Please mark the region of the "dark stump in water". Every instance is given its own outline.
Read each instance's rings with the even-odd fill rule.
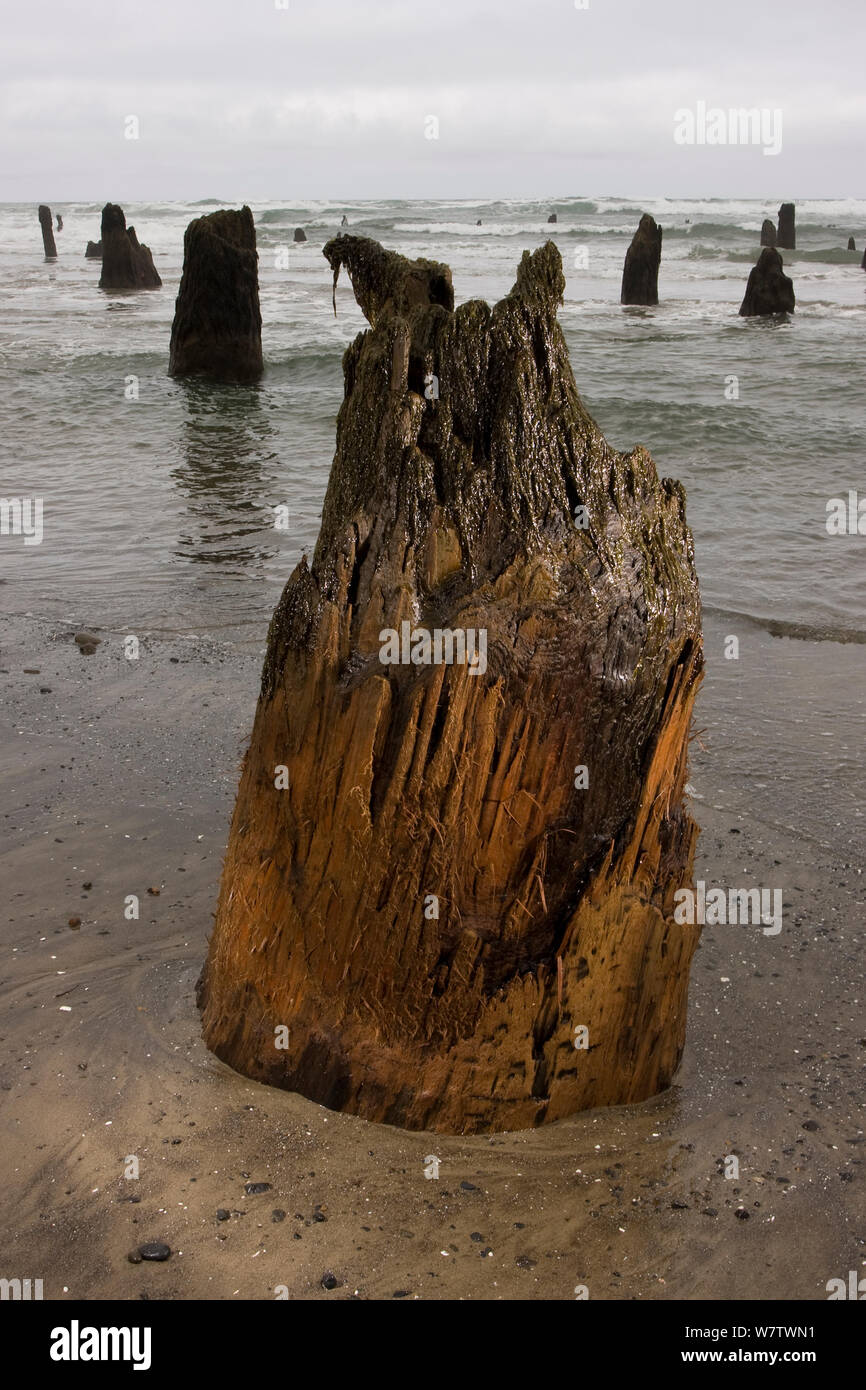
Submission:
[[[107,204],[103,209],[101,226],[102,268],[99,287],[105,289],[158,289],[162,283],[153,263],[152,255],[148,247],[139,243],[133,227],[127,229],[124,212],[118,205]]]
[[[783,203],[780,208],[778,216],[778,228],[776,246],[780,249],[795,249],[796,244],[795,221],[795,203]]]
[[[306,234],[303,228],[298,227],[294,231],[294,235],[293,239],[295,243],[299,243],[306,242],[307,240]]]
[[[764,219],[762,226],[760,240],[761,247],[776,247],[776,229],[775,225],[771,219]]]
[[[38,214],[43,240],[45,258],[51,259],[56,258],[57,254],[54,236],[52,214],[50,208],[45,205],[39,205]]]
[[[190,222],[184,236],[184,264],[171,335],[169,371],[172,376],[205,375],[217,380],[243,382],[256,380],[263,371],[256,235],[252,213],[247,205],[239,210],[220,210]]]
[[[848,251],[856,251],[856,246],[854,236],[849,236],[847,247]]]
[[[621,303],[627,305],[658,305],[658,275],[661,256],[662,230],[651,215],[645,213],[641,218],[638,228],[626,254],[621,289]]]
[[[548,224],[556,224],[558,221],[557,212],[552,212],[547,218]]]
[[[749,276],[744,299],[739,312],[741,316],[759,316],[794,312],[796,304],[792,280],[784,274],[782,257],[775,248],[764,248]]]
[[[96,242],[89,240],[85,252],[85,258],[101,258],[103,253],[103,248],[102,241]]]
[[[523,256],[511,294],[494,306],[473,300],[456,308],[448,266],[406,259],[363,237],[339,236],[323,248],[335,279],[344,266],[370,327],[346,350],[336,449],[315,552],[296,566],[272,618],[259,701],[230,834],[215,925],[197,993],[207,1045],[237,1071],[340,1110],[412,1129],[465,1133],[532,1127],[592,1106],[640,1101],[669,1085],[684,1047],[689,966],[699,932],[673,921],[674,892],[690,883],[697,830],[684,803],[690,718],[702,667],[699,593],[681,485],[660,478],[644,447],[621,455],[607,443],[578,396],[557,314],[566,282],[554,243]]]

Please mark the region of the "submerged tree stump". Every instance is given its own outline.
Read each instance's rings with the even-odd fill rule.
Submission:
[[[764,248],[749,275],[745,295],[739,312],[740,316],[760,316],[795,312],[795,295],[792,280],[784,274],[784,263],[779,251],[774,248]]]
[[[795,203],[783,203],[780,207],[778,217],[778,225],[776,246],[781,249],[795,249],[796,245],[795,214]]]
[[[169,371],[172,376],[205,375],[220,381],[248,382],[260,378],[263,368],[256,235],[251,209],[246,206],[239,210],[222,210],[197,218],[188,225],[184,238],[184,263],[171,334]]]
[[[124,212],[119,205],[106,204],[102,212],[101,225],[102,267],[99,287],[103,289],[155,289],[161,287],[162,281],[155,268],[150,250],[146,245],[139,243],[134,227],[127,228]]]
[[[522,257],[513,291],[493,308],[476,300],[455,309],[449,268],[429,261],[410,262],[367,239],[344,234],[323,248],[335,276],[344,265],[370,327],[347,348],[335,454],[316,551],[295,568],[273,616],[258,707],[232,824],[215,925],[198,991],[206,1044],[237,1071],[332,1107],[407,1128],[467,1133],[531,1127],[591,1106],[642,1100],[668,1085],[684,1043],[689,968],[698,933],[673,923],[673,893],[690,882],[697,829],[683,804],[691,710],[702,668],[699,595],[681,486],[659,477],[645,448],[621,455],[609,446],[579,400],[556,312],[566,284],[554,243]]]
[[[625,258],[621,290],[621,303],[625,305],[645,305],[650,306],[658,304],[658,277],[662,245],[662,230],[651,215],[643,214]]]
[[[45,259],[56,259],[57,254],[54,236],[52,214],[50,208],[46,205],[39,205],[38,214],[43,240]]]

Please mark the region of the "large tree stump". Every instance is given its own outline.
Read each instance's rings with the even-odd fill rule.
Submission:
[[[52,212],[47,205],[39,205],[38,214],[43,240],[44,252],[46,259],[56,259],[57,254],[53,228]]]
[[[200,217],[189,224],[184,236],[184,263],[171,334],[169,372],[173,376],[204,375],[223,381],[248,381],[257,379],[263,370],[256,237],[252,212],[246,205],[240,210],[223,210]]]
[[[147,246],[138,242],[134,227],[126,227],[125,214],[119,205],[106,204],[102,211],[101,226],[102,265],[99,287],[103,289],[155,289],[161,287],[162,281],[154,266],[151,252]]]
[[[625,305],[645,305],[650,306],[658,304],[658,277],[662,245],[662,230],[651,215],[644,213],[626,255],[621,288],[621,303]]]
[[[690,716],[702,666],[699,597],[681,485],[659,478],[645,448],[620,455],[608,445],[579,400],[556,312],[566,283],[555,245],[523,255],[513,292],[493,308],[476,300],[454,310],[449,267],[395,256],[365,238],[344,235],[323,248],[336,279],[343,264],[370,325],[344,354],[345,394],[318,544],[295,568],[272,619],[258,708],[232,824],[213,936],[198,988],[205,1040],[219,1057],[246,1075],[378,1122],[457,1133],[531,1127],[591,1106],[641,1100],[669,1084],[685,1041],[687,979],[697,930],[673,923],[673,893],[690,882],[696,829],[683,804]],[[452,665],[435,659],[436,629],[453,634]],[[474,634],[475,665],[460,661],[456,634]]]

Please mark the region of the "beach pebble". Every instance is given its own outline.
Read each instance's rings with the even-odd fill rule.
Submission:
[[[286,1218],[286,1212],[281,1209],[273,1209],[271,1218],[273,1223],[280,1223]]]
[[[216,1220],[220,1222],[226,1221],[230,1219],[230,1211],[221,1208],[216,1211]]]
[[[89,655],[95,653],[97,646],[103,641],[98,636],[85,630],[75,633],[74,640],[83,655]]]
[[[750,1218],[750,1214],[747,1210],[743,1208],[739,1208],[734,1213],[737,1218],[743,1220],[747,1220]]]
[[[137,1252],[143,1260],[147,1261],[162,1262],[168,1259],[172,1253],[170,1247],[163,1242],[154,1241],[156,1242],[149,1242],[139,1245]]]
[[[249,1182],[245,1184],[244,1190],[247,1195],[258,1195],[272,1190],[272,1185],[267,1182]]]
[[[516,1258],[515,1263],[518,1268],[530,1270],[536,1266],[536,1261],[525,1255],[522,1255]]]
[[[327,1290],[331,1290],[340,1286],[336,1276],[330,1271],[325,1271],[321,1279],[321,1286]]]
[[[461,1190],[468,1192],[473,1192],[478,1190],[477,1186],[467,1181],[461,1181],[460,1186]]]
[[[71,929],[75,930],[79,929],[81,925],[81,921],[80,917],[75,916],[68,918],[68,924]]]

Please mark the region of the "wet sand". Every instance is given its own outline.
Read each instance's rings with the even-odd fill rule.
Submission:
[[[828,802],[816,818],[808,803],[813,751],[801,749],[803,775],[748,795],[738,759],[746,735],[719,712],[731,665],[714,659],[725,625],[707,620],[708,675],[701,693],[691,776],[701,834],[695,875],[710,884],[782,886],[785,925],[775,938],[750,925],[705,928],[692,973],[687,1049],[675,1086],[647,1104],[581,1114],[537,1131],[467,1139],[406,1133],[328,1111],[297,1096],[252,1084],[210,1056],[201,1042],[193,992],[211,922],[241,757],[253,721],[261,653],[197,640],[146,640],[137,663],[123,658],[122,633],[108,633],[92,657],[79,654],[71,626],[18,617],[6,623],[0,665],[4,717],[0,803],[5,919],[2,936],[0,1275],[43,1279],[45,1299],[271,1299],[282,1285],[290,1298],[573,1299],[579,1284],[595,1299],[826,1299],[826,1280],[866,1269],[866,1221],[863,1110],[863,882],[850,848],[856,837],[844,768],[838,814]],[[862,649],[799,643],[752,635],[763,662],[740,672],[749,709],[783,706],[785,669],[847,691],[862,666]],[[130,1264],[126,1255],[145,1240],[165,1240],[174,1252],[163,1264]],[[724,1155],[739,1156],[740,1179],[724,1177]],[[128,894],[140,897],[139,921],[123,917]],[[439,1179],[424,1178],[427,1155],[439,1158]],[[123,1177],[129,1155],[139,1160],[139,1180]],[[249,1182],[271,1184],[265,1193],[245,1193]]]

